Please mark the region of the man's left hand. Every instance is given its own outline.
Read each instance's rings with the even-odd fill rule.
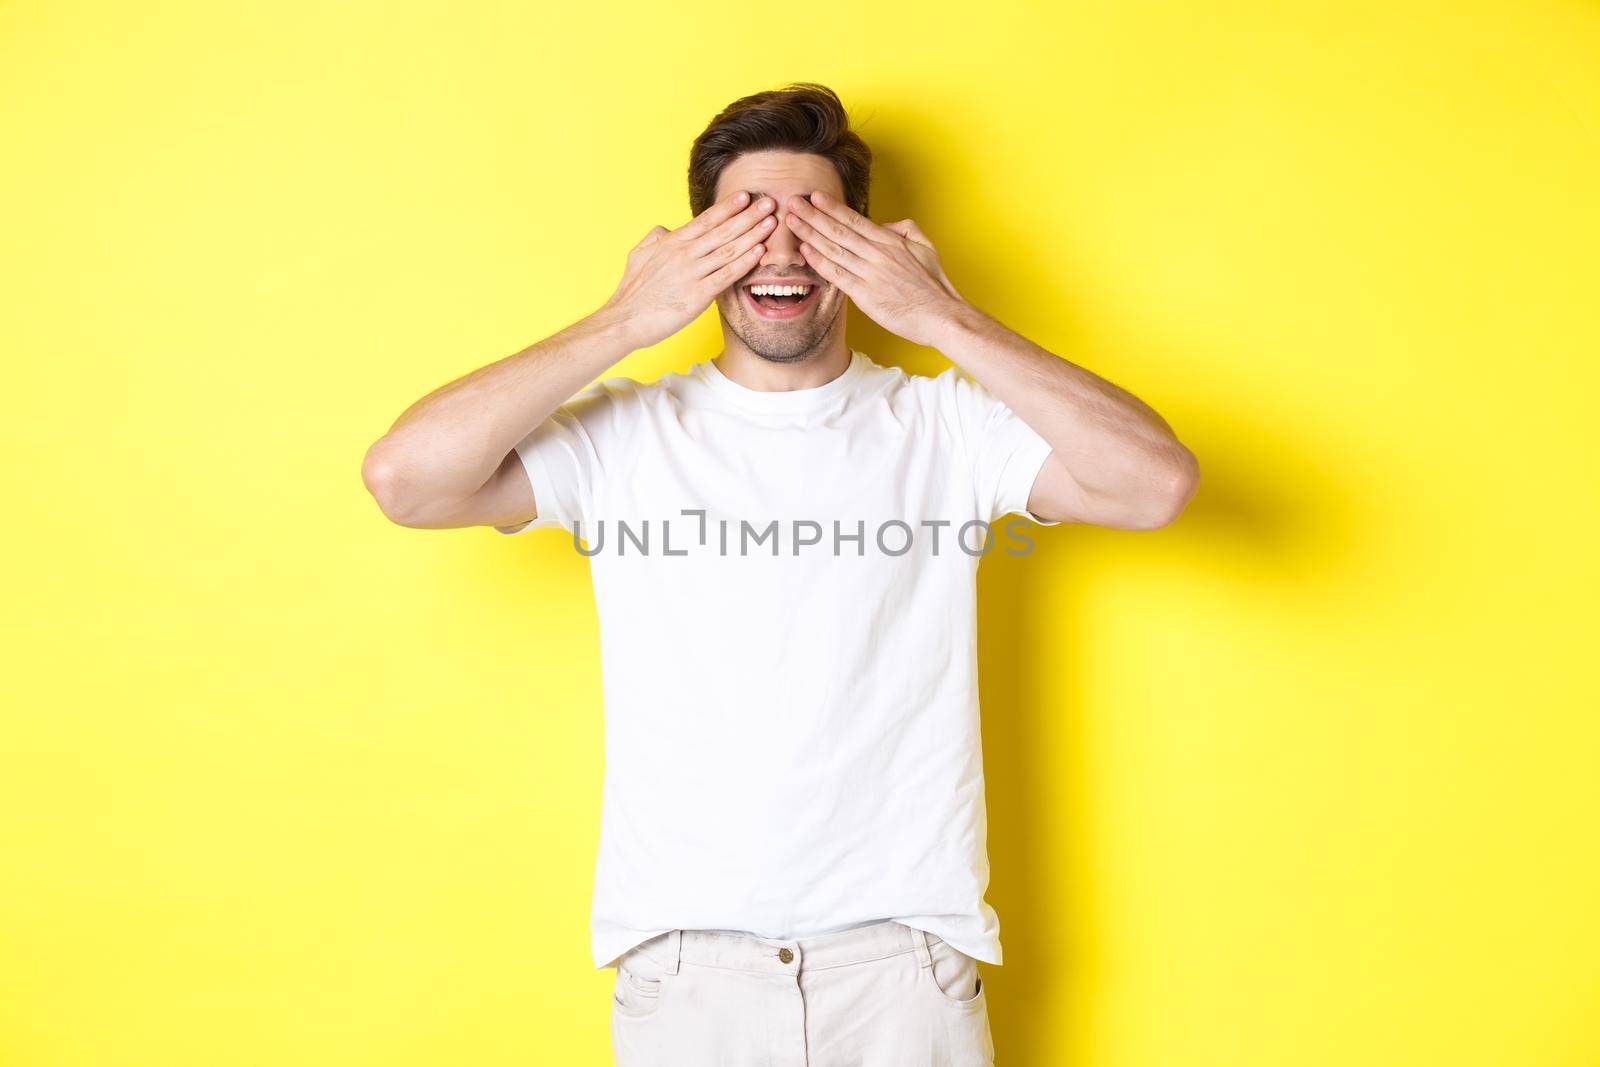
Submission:
[[[966,303],[945,275],[937,250],[910,218],[883,226],[873,222],[823,191],[813,191],[808,199],[796,195],[789,199],[786,223],[802,240],[801,250],[811,268],[845,293],[861,310],[883,328],[914,343],[932,346],[947,319]]]

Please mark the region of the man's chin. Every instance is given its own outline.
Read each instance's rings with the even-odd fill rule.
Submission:
[[[751,351],[765,361],[780,364],[790,364],[803,362],[817,351],[814,345],[801,351],[795,352],[781,351],[777,352],[751,347]]]
[[[734,331],[748,350],[765,361],[777,364],[791,364],[803,362],[816,354],[823,347],[828,331],[816,332],[818,310],[814,309],[800,318],[776,321],[760,319],[750,314],[735,295],[736,317],[730,320],[737,325]]]

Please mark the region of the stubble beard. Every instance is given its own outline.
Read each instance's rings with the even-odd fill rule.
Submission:
[[[765,361],[780,364],[791,364],[803,362],[812,356],[822,347],[843,307],[842,299],[824,324],[817,315],[809,316],[811,329],[797,328],[796,322],[776,323],[755,319],[743,305],[741,295],[735,290],[727,297],[735,305],[732,317],[723,312],[733,332],[750,351]]]

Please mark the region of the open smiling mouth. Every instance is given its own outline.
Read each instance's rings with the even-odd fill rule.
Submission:
[[[753,313],[762,318],[776,320],[791,319],[803,313],[816,299],[822,287],[818,285],[780,285],[756,284],[740,286],[741,296]]]

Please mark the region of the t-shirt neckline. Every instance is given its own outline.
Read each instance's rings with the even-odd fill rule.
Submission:
[[[710,387],[736,404],[748,410],[781,413],[801,413],[815,411],[849,389],[865,369],[866,357],[852,347],[849,363],[843,372],[830,381],[818,386],[794,390],[770,391],[752,389],[731,380],[709,358],[699,365],[702,375]]]

